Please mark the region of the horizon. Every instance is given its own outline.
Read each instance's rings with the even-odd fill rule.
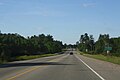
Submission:
[[[54,36],[50,34],[46,34],[42,33],[36,35],[36,34],[25,36],[18,33],[10,33],[11,34],[17,34],[24,37],[25,38],[27,38],[35,35],[36,36],[40,36],[38,35],[44,34],[45,36],[50,35],[52,36],[54,40],[60,41],[64,44],[70,45],[69,44],[75,45],[76,43],[76,42],[80,41],[78,40],[74,43],[65,43],[61,40],[57,39],[56,40]],[[93,37],[95,42],[98,41],[100,35],[104,35],[108,33],[103,34],[105,33],[101,34],[99,34],[97,39],[94,38],[94,34]],[[115,36],[113,37],[108,34],[110,38],[119,38],[120,36]],[[0,31],[0,33],[5,34],[9,34],[9,32],[8,33]],[[87,32],[88,36],[93,35],[88,33]],[[84,33],[85,34],[80,34],[82,35],[86,34]],[[79,39],[80,39],[80,38],[79,37]]]

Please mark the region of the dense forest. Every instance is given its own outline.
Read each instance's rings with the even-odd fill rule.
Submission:
[[[41,34],[37,36],[36,35],[29,37],[26,38],[18,34],[10,34],[12,33],[4,34],[0,33],[0,58],[3,62],[5,60],[9,61],[13,58],[17,56],[28,55],[33,55],[52,53],[61,52],[62,50],[63,45],[61,41],[54,40],[53,37],[54,36],[49,35],[45,36],[47,35]]]
[[[120,37],[114,38],[110,38],[109,34],[102,34],[104,35],[100,34],[98,39],[99,40],[95,41],[93,35],[88,35],[86,32],[85,34],[80,36],[80,40],[76,43],[79,50],[83,52],[86,52],[90,54],[100,54],[114,56],[120,56]]]

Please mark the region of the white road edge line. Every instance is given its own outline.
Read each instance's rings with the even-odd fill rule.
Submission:
[[[85,65],[93,72],[102,80],[106,80],[101,76],[94,70],[81,59],[77,56],[75,54],[75,57],[79,60]]]

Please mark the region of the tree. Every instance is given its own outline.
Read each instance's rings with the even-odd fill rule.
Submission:
[[[78,46],[78,48],[80,51],[84,51],[85,53],[86,50],[93,51],[94,47],[94,40],[93,35],[91,35],[89,36],[86,32],[83,36],[82,34],[79,41],[80,41],[80,42]]]
[[[10,60],[13,58],[18,57],[16,56],[29,55],[42,54],[49,53],[53,53],[62,51],[63,45],[61,41],[57,41],[53,39],[53,36],[49,35],[45,36],[44,34],[41,34],[37,36],[36,35],[26,38],[25,38],[22,36],[16,33],[14,34],[7,33],[9,34],[2,34],[1,32],[0,37],[0,59],[9,61]]]
[[[95,44],[94,40],[93,35],[90,35],[90,37],[89,44],[91,49],[90,50],[90,51],[94,51],[94,44]]]
[[[105,51],[105,47],[106,47],[110,46],[110,42],[108,41],[110,41],[109,36],[109,34],[103,34],[105,35],[100,34],[99,37],[98,41],[95,43],[95,53],[104,53]]]

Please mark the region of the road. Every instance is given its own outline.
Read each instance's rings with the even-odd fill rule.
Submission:
[[[107,80],[107,79],[107,77],[103,75],[100,71],[95,68],[94,70],[93,68],[93,64],[91,68],[87,63],[86,63],[87,61],[82,57],[78,56],[80,55],[75,54],[76,52],[74,51],[74,55],[69,55],[69,51],[68,50],[65,54],[49,57],[41,58],[32,60],[22,61],[15,62],[3,65],[0,66],[0,80]],[[113,80],[118,80],[120,79],[119,77],[115,79]],[[111,80],[113,79],[109,79],[110,77],[108,79]],[[93,63],[92,61],[91,65]],[[85,60],[86,62],[84,62]],[[109,76],[108,74],[107,76]],[[90,59],[89,60],[90,62]]]

